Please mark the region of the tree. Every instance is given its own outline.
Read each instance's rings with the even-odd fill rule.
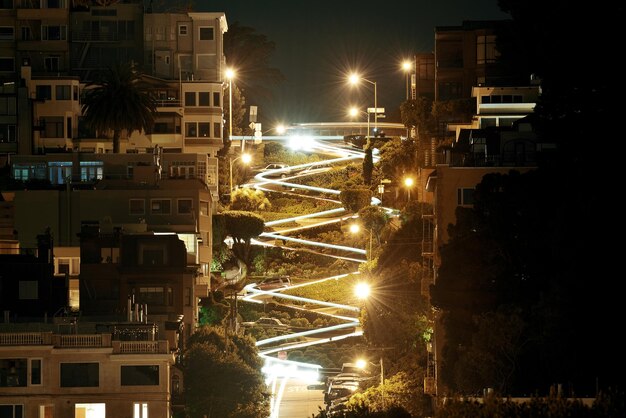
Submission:
[[[372,179],[372,175],[374,167],[373,158],[373,149],[370,147],[368,147],[365,152],[365,156],[363,162],[363,171],[362,169],[363,177],[363,181],[365,185],[371,185]]]
[[[189,340],[189,348],[185,351],[183,367],[185,382],[185,396],[187,411],[192,418],[256,418],[269,415],[269,396],[261,370],[262,362],[252,339],[234,334],[225,341],[222,330],[212,327],[201,327]]]
[[[380,243],[380,234],[382,229],[387,225],[388,221],[388,215],[384,210],[377,206],[366,206],[358,211],[358,215],[364,227],[372,232],[376,236],[379,243]]]
[[[431,99],[424,97],[419,97],[414,100],[407,100],[401,104],[401,119],[403,124],[408,128],[416,128],[419,137],[432,133],[436,126],[434,117],[432,112],[433,104]]]
[[[231,201],[230,208],[231,210],[252,211],[265,211],[271,208],[271,204],[263,191],[258,189],[243,187],[233,191],[231,195]]]
[[[224,53],[229,67],[233,68],[237,73],[238,84],[242,86],[243,93],[254,103],[260,98],[266,98],[271,96],[268,86],[277,84],[284,80],[284,75],[277,69],[270,66],[271,58],[275,48],[275,43],[271,41],[264,35],[256,33],[256,30],[250,27],[242,26],[237,22],[229,23],[228,31],[224,34]]]
[[[371,204],[372,192],[371,190],[364,188],[355,188],[351,189],[341,190],[339,197],[344,207],[348,210],[353,212],[357,212],[361,209]]]
[[[251,240],[259,236],[264,230],[264,221],[262,217],[251,212],[243,211],[223,211],[225,230],[234,240],[232,249],[235,254],[246,266],[250,270],[252,262],[251,255]]]
[[[120,138],[123,130],[129,135],[134,131],[145,131],[152,127],[156,113],[157,103],[141,80],[141,73],[133,63],[120,63],[101,72],[96,80],[88,84],[82,106],[85,124],[91,129],[101,134],[112,132],[113,152],[118,154],[120,150]]]

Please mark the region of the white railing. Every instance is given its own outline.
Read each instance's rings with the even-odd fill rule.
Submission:
[[[55,335],[55,346],[61,348],[82,348],[99,347],[103,347],[103,334],[75,334],[73,335]]]
[[[128,354],[137,353],[159,353],[159,341],[120,341],[119,352]]]
[[[0,346],[17,345],[42,345],[44,342],[43,334],[40,332],[26,332],[22,333],[0,333]]]

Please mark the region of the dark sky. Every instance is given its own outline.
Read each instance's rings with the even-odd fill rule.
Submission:
[[[403,59],[419,52],[432,52],[434,45],[434,26],[456,26],[467,20],[505,19],[510,16],[500,11],[495,0],[435,0],[421,1],[399,0],[312,0],[204,0],[195,2],[193,8],[197,11],[224,12],[228,23],[237,22],[241,25],[252,27],[277,45],[272,62],[286,77],[286,81],[272,89],[273,100],[256,103],[260,117],[267,121],[286,123],[336,121],[350,120],[346,117],[347,108],[352,105],[373,107],[373,85],[366,83],[359,87],[347,85],[346,78],[348,73],[356,70],[364,77],[377,83],[378,107],[385,107],[388,114],[396,112],[405,97],[406,77],[399,67]]]

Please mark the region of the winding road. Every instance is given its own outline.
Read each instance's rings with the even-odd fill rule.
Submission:
[[[284,289],[265,291],[254,288],[252,284],[246,286],[243,301],[254,303],[263,303],[261,299],[272,297],[286,302],[297,301],[306,304],[306,309],[344,321],[338,325],[288,334],[257,341],[260,352],[265,361],[264,371],[268,385],[272,390],[271,413],[270,418],[296,418],[284,408],[286,413],[281,414],[281,406],[294,401],[288,401],[289,381],[297,381],[299,386],[318,383],[320,365],[278,359],[273,355],[281,351],[295,349],[361,335],[358,307],[299,297],[282,293]],[[339,196],[340,191],[290,182],[291,179],[315,175],[315,172],[301,173],[307,167],[319,165],[347,163],[354,160],[362,160],[365,155],[364,151],[345,148],[318,141],[313,138],[306,142],[307,152],[315,152],[330,157],[323,161],[264,172],[256,175],[255,182],[247,185],[264,191],[281,192],[291,195],[296,194],[304,199],[314,199],[328,201],[341,205],[341,201],[331,199],[327,196]],[[342,206],[335,209],[267,222],[265,227],[279,227],[284,224],[302,223],[306,221],[305,225],[283,229],[278,232],[265,232],[252,244],[267,246],[276,246],[277,241],[286,243],[280,247],[286,250],[314,252],[326,256],[359,263],[365,262],[366,251],[363,249],[295,238],[288,234],[322,225],[344,221],[355,217],[354,213],[349,215]],[[329,280],[340,280],[350,274],[343,274],[292,286],[288,289],[312,285]],[[285,178],[275,178],[290,170],[298,173]],[[320,248],[336,250],[338,254],[330,254],[319,252]],[[335,311],[354,312],[354,316],[336,315]],[[380,199],[372,198],[372,204],[376,205],[380,204]],[[289,243],[299,243],[299,248],[289,247]],[[293,342],[297,337],[305,337],[305,341]],[[307,194],[298,194],[296,190],[305,190]],[[310,411],[305,415],[298,415],[297,418],[311,415]],[[323,337],[331,331],[333,337]],[[310,194],[317,191],[318,196]],[[303,309],[300,304],[296,309]],[[344,254],[355,254],[348,257]]]

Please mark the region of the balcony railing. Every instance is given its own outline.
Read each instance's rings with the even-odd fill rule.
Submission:
[[[113,348],[113,354],[168,354],[169,350],[168,341],[164,340],[140,341],[113,341],[111,334],[104,333],[100,334],[54,334],[51,332],[5,332],[0,334],[0,346],[32,346],[51,345],[55,348],[67,349],[74,348]]]

